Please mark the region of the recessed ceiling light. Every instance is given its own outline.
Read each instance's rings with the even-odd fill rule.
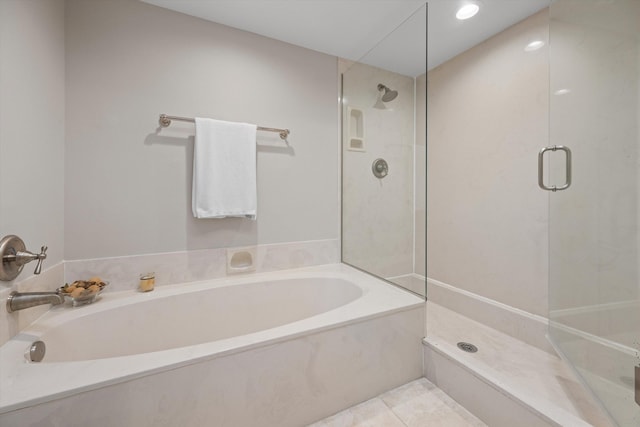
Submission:
[[[470,18],[474,16],[478,13],[480,7],[476,4],[470,3],[463,6],[458,10],[456,14],[456,18],[460,20],[465,20]]]
[[[531,42],[523,49],[527,52],[529,52],[537,50],[543,47],[545,43],[541,40],[536,40]]]
[[[566,88],[565,88],[557,90],[554,93],[554,95],[563,95],[567,94],[571,92],[571,90]]]

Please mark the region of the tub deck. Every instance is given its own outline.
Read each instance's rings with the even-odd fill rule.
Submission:
[[[337,264],[161,287],[150,293],[143,294],[132,291],[106,293],[93,305],[78,308],[54,307],[35,323],[0,348],[0,379],[3,389],[0,395],[0,420],[5,426],[25,411],[35,408],[35,413],[51,410],[60,411],[59,405],[89,396],[93,390],[99,395],[121,387],[135,386],[137,379],[145,380],[139,384],[154,383],[154,375],[161,381],[173,378],[168,384],[181,383],[173,376],[183,367],[189,372],[210,365],[209,373],[230,363],[235,365],[254,358],[275,357],[276,360],[263,360],[274,365],[268,369],[269,374],[279,369],[278,356],[296,368],[295,348],[302,347],[307,366],[298,367],[300,371],[289,373],[292,382],[314,370],[309,364],[327,367],[342,363],[340,342],[353,353],[346,358],[360,357],[361,361],[344,361],[344,365],[355,372],[365,368],[379,371],[386,368],[389,372],[367,385],[371,396],[419,377],[421,373],[420,341],[424,325],[424,300],[345,265]],[[116,315],[120,309],[154,301],[169,301],[187,293],[276,280],[302,280],[315,277],[330,278],[349,282],[358,286],[358,295],[342,305],[332,307],[329,303],[327,311],[293,321],[218,340],[136,354],[87,359],[77,357],[62,361],[32,363],[26,361],[25,352],[33,342],[53,330],[60,327],[71,328],[83,327],[83,320],[97,313]],[[331,396],[328,378],[307,379],[303,387],[311,387],[311,395]],[[362,401],[364,395],[351,397],[336,395],[330,399],[342,399],[347,406]],[[182,307],[170,313],[157,312],[155,316],[169,316],[179,322]],[[299,418],[291,424],[277,416],[272,424],[263,421],[260,425],[295,425]],[[361,334],[371,334],[375,330],[380,332],[361,342]],[[129,346],[126,338],[112,345]],[[329,347],[305,348],[309,345],[324,346],[325,336]],[[268,375],[259,369],[248,376]],[[382,366],[376,366],[366,357],[372,357]],[[208,328],[217,328],[215,322],[204,326]],[[221,373],[234,371],[228,365]],[[335,412],[334,403],[325,409]],[[284,301],[277,309],[281,310],[287,305]],[[147,316],[147,322],[154,322],[153,316]],[[394,347],[385,350],[385,342]],[[79,346],[92,344],[79,341]],[[366,370],[358,374],[372,375]],[[370,346],[382,348],[379,352]],[[327,357],[318,362],[317,357]],[[56,360],[65,360],[62,355]]]

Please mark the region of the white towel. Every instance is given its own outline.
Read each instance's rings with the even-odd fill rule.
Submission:
[[[196,131],[194,151],[192,201],[192,210],[195,218],[205,218],[242,217],[256,220],[257,211],[256,154],[256,134],[257,126],[252,124],[228,122],[204,118],[195,118]]]

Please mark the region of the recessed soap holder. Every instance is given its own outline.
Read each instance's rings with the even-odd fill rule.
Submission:
[[[348,106],[348,126],[347,124],[348,134],[347,149],[351,151],[358,151],[363,152],[365,151],[364,128],[364,114],[362,110],[356,109]]]
[[[226,271],[227,269],[227,274],[231,274],[251,272],[256,271],[257,252],[257,248],[253,245],[252,247],[236,248],[228,248],[226,252],[227,264]]]

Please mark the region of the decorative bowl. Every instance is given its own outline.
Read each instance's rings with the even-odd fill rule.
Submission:
[[[74,307],[86,305],[93,303],[96,299],[103,291],[108,284],[108,282],[100,281],[102,282],[75,281],[70,285],[66,284],[65,286],[57,288],[56,292],[72,302],[72,306]],[[74,296],[68,289],[74,289],[82,288],[82,290],[74,292]],[[90,289],[89,288],[93,285],[97,286]]]

